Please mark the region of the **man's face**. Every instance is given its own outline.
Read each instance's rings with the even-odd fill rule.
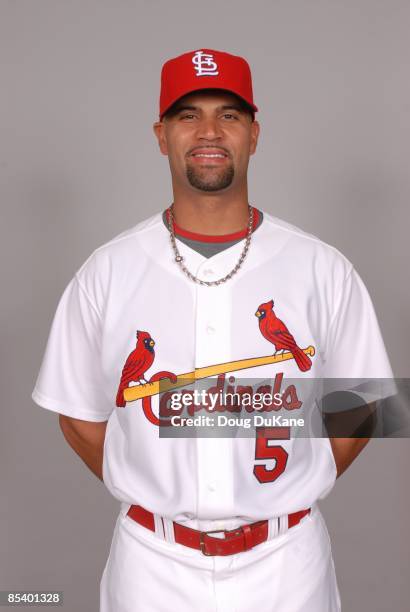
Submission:
[[[236,96],[223,92],[208,92],[202,91],[184,96],[172,107],[172,112],[166,115],[161,122],[154,123],[154,130],[157,135],[161,152],[168,157],[174,186],[182,187],[208,192],[222,191],[234,186],[245,185],[249,158],[255,151],[259,132],[259,125],[240,104]]]

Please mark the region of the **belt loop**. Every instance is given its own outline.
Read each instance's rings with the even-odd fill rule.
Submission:
[[[281,535],[285,533],[288,529],[288,514],[278,517],[279,525],[278,531],[278,535]]]
[[[164,537],[167,542],[175,543],[174,521],[171,520],[164,517],[163,518]]]
[[[279,517],[275,517],[273,518],[268,519],[268,539],[272,539],[278,535],[279,529]]]
[[[154,518],[155,532],[156,536],[163,540],[166,539],[162,517],[159,515],[154,513]]]

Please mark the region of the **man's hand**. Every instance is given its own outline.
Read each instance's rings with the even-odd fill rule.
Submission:
[[[102,473],[103,455],[103,451],[107,421],[101,422],[92,422],[77,419],[60,414],[59,417],[59,423],[64,436],[68,443],[95,475],[101,480],[103,480]]]

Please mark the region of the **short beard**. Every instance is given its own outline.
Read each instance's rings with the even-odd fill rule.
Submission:
[[[218,191],[226,188],[231,185],[234,177],[234,169],[233,165],[228,166],[222,173],[215,173],[215,175],[211,177],[202,176],[199,170],[188,164],[186,172],[186,175],[190,184],[194,187],[202,191],[211,192]]]

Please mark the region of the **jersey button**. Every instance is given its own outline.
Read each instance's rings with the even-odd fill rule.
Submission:
[[[210,492],[215,492],[216,490],[216,488],[214,484],[208,484],[207,487]]]
[[[207,325],[206,328],[206,332],[211,335],[212,334],[214,334],[216,330],[215,329],[212,325]]]

